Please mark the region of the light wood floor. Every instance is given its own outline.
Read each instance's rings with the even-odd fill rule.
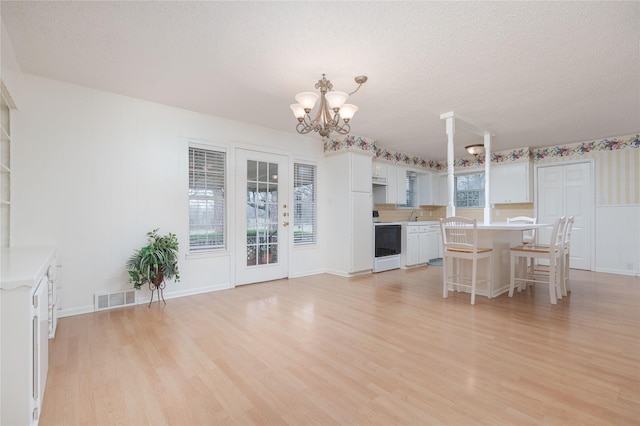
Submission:
[[[558,424],[639,425],[640,419],[640,278],[572,270],[572,294],[551,307],[547,290],[541,286],[509,298],[506,294],[491,300],[478,295],[476,306],[470,306],[468,293],[450,293],[449,299],[441,299],[441,267],[423,267],[349,279],[325,275],[270,282],[167,301],[167,305],[139,306],[60,319],[56,338],[50,342],[50,365],[40,425],[189,425],[310,424],[383,425]]]

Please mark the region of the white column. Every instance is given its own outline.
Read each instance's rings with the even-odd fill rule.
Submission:
[[[455,216],[454,189],[455,180],[454,179],[454,144],[455,122],[455,117],[448,117],[446,120],[446,130],[448,139],[447,158],[447,184],[448,192],[446,214],[447,217]]]
[[[484,135],[485,161],[485,195],[484,218],[484,224],[491,224],[491,214],[490,199],[491,195],[490,190],[491,186],[490,184],[491,142],[491,133],[485,130]]]

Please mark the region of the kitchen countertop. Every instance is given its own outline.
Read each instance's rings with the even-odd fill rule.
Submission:
[[[55,256],[55,247],[45,246],[38,246],[34,247],[21,247],[3,248],[1,251],[1,268],[0,289],[4,290],[8,290],[23,286],[32,287],[38,283],[36,280],[44,274]]]

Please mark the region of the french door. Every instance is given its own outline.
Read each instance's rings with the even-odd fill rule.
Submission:
[[[572,230],[570,251],[571,255],[570,268],[591,270],[591,230],[593,229],[594,193],[591,175],[591,164],[586,162],[565,165],[549,166],[541,166],[537,168],[537,215],[539,223],[551,223],[560,216],[574,216],[575,220]],[[540,229],[539,241],[549,241],[551,229]]]
[[[288,206],[289,192],[288,161],[286,156],[249,150],[239,149],[236,152],[236,184],[237,190],[236,221],[238,241],[236,252],[236,285],[246,284],[288,277],[288,238],[289,210]]]

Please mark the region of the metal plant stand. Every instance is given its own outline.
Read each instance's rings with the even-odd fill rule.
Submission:
[[[150,307],[153,300],[155,290],[156,291],[158,292],[158,302],[161,298],[164,303],[166,306],[166,302],[163,295],[163,291],[166,286],[165,280],[161,280],[159,284],[155,284],[151,282],[149,284],[149,288],[151,291],[151,299],[149,304],[148,307]]]

